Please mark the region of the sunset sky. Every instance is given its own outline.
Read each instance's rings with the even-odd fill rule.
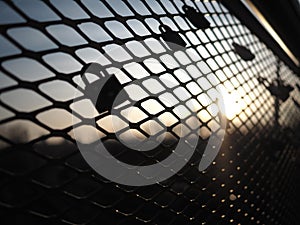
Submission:
[[[210,6],[206,9],[200,1],[195,3],[212,24],[212,28],[205,31],[186,32],[182,37],[198,47],[192,49],[190,44],[184,49],[173,54],[164,53],[168,47],[161,39],[146,38],[144,42],[130,41],[123,46],[115,44],[109,44],[104,47],[106,54],[101,53],[98,49],[91,47],[80,48],[75,52],[81,61],[58,49],[58,43],[69,46],[85,45],[89,42],[70,26],[60,23],[60,17],[41,2],[21,1],[15,1],[15,5],[21,9],[24,13],[39,21],[58,21],[44,29],[47,34],[29,26],[15,27],[8,30],[8,36],[21,46],[32,51],[40,52],[51,49],[53,53],[43,55],[42,60],[57,73],[52,71],[36,60],[22,56],[1,62],[4,69],[21,81],[36,82],[43,80],[49,80],[38,85],[39,90],[50,98],[44,97],[32,90],[20,87],[1,93],[0,98],[2,102],[18,111],[28,113],[44,107],[50,107],[48,111],[39,112],[36,118],[45,125],[54,129],[64,129],[83,120],[69,113],[72,109],[83,118],[93,117],[98,114],[91,104],[83,98],[83,91],[86,87],[80,76],[81,70],[84,63],[97,62],[103,66],[103,70],[110,74],[115,74],[121,84],[126,84],[125,90],[133,101],[147,96],[152,93],[160,93],[162,99],[176,103],[165,91],[165,87],[179,86],[171,95],[176,96],[177,100],[184,101],[183,106],[189,110],[199,111],[198,116],[200,120],[207,121],[218,111],[210,99],[216,99],[217,93],[221,94],[224,101],[226,117],[238,126],[258,109],[263,102],[258,99],[259,93],[263,90],[254,78],[257,72],[252,69],[247,69],[248,64],[240,60],[237,55],[233,52],[231,44],[234,41],[241,44],[248,45],[255,40],[236,36],[249,31],[238,26],[218,27],[218,22],[221,17],[223,23],[232,23],[237,19],[226,13],[227,10],[215,4],[216,9],[225,14],[218,17],[209,14]],[[122,23],[111,20],[104,23],[105,28],[91,21],[79,23],[77,26],[90,40],[98,42],[111,41],[112,37],[104,30],[108,29],[115,37],[123,39],[135,36]],[[167,17],[162,17],[160,21],[153,18],[148,18],[144,21],[149,28],[137,19],[131,19],[126,22],[136,34],[143,36],[153,33],[161,34],[158,28],[160,23],[168,25],[175,31],[179,28],[185,30],[190,26],[181,16],[175,16],[174,21]],[[26,128],[29,139],[46,134],[48,131],[28,121],[14,121],[1,125],[0,134],[8,138],[11,134],[11,129],[21,126]],[[74,2],[54,0],[50,3],[68,17],[74,19],[89,19],[88,15]],[[25,19],[14,11],[4,2],[0,2],[0,8],[4,11],[0,15],[0,23],[26,23]],[[112,14],[101,1],[81,1],[95,15],[101,18],[111,18]],[[0,38],[1,56],[21,54],[21,50],[1,34]],[[133,14],[127,6],[118,1],[108,1],[116,12],[124,16],[129,16]],[[18,83],[7,75],[4,71],[0,71],[0,88],[6,88]],[[142,86],[133,85],[131,79],[114,65],[113,61],[122,63],[126,71],[135,79],[145,79]],[[150,11],[137,1],[130,0],[130,2],[141,15],[150,15]],[[61,102],[65,102],[76,99],[67,110],[53,107],[52,99]],[[77,86],[72,85],[64,80],[59,78],[58,73],[65,74],[79,73],[72,77]],[[14,113],[0,105],[0,120],[13,117]],[[164,14],[163,9],[154,1],[147,1],[158,15]],[[153,102],[148,104],[146,110],[154,110],[162,107]],[[88,128],[84,125],[81,129],[87,140],[93,139],[87,132]],[[191,97],[190,93],[197,95],[197,101],[185,101]],[[88,80],[92,82],[100,78],[96,76],[89,75]],[[107,130],[111,125],[106,121],[100,125]],[[168,72],[162,62],[170,69],[179,68],[174,70],[174,75]],[[181,89],[174,77],[186,84]],[[209,106],[205,111],[201,110],[200,102]],[[166,124],[173,120],[165,117],[161,123]],[[139,117],[134,111],[126,115],[130,117]],[[138,62],[132,59],[132,54],[142,59]],[[170,11],[178,12],[173,6],[168,5]],[[175,1],[180,8],[183,3]],[[180,113],[184,113],[184,109],[179,109]],[[101,131],[95,131],[101,136]],[[237,120],[236,115],[241,115]]]

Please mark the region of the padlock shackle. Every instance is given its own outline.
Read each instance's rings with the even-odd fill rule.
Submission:
[[[84,75],[87,73],[93,74],[94,75],[100,78],[101,78],[100,70],[103,73],[105,73],[105,70],[102,70],[102,68],[103,66],[98,63],[94,62],[91,63],[85,64],[82,68],[80,74],[81,78],[87,81],[89,85],[90,84],[91,84],[88,79],[84,78]]]
[[[164,25],[160,25],[159,28],[160,32],[163,33],[167,32],[168,31],[172,31],[172,30],[169,26],[162,24]]]
[[[244,46],[234,41],[230,44],[234,47],[242,47]]]
[[[182,8],[182,10],[186,13],[190,10],[194,10],[192,11],[197,12],[195,8],[192,7],[187,5],[183,5]]]

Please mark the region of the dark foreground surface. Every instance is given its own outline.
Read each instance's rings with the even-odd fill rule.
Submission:
[[[299,158],[297,142],[289,131],[276,131],[271,129],[266,132],[246,135],[236,134],[227,135],[221,150],[214,163],[204,172],[199,172],[197,168],[205,141],[200,142],[197,150],[190,161],[180,172],[164,182],[146,187],[131,187],[118,185],[109,181],[93,172],[85,162],[74,144],[67,141],[58,145],[37,144],[33,146],[25,145],[1,151],[0,156],[1,183],[0,190],[0,208],[1,224],[141,224],[285,224],[289,225],[298,224],[297,213],[299,206]],[[144,160],[153,160],[153,156],[145,155]],[[111,149],[119,146],[111,144]],[[166,151],[165,147],[160,151]]]

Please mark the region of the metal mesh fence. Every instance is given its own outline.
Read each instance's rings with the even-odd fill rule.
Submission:
[[[276,55],[221,4],[216,1],[147,0],[143,1],[128,0],[118,1],[26,1],[0,2],[1,45],[0,149],[0,213],[2,224],[54,224],[58,223],[73,224],[287,224],[297,224],[297,206],[293,181],[296,175],[297,141],[294,134],[299,124],[299,91],[295,85],[300,80]],[[137,163],[149,163],[170,153],[180,135],[177,128],[180,115],[173,109],[177,107],[180,112],[195,110],[200,119],[200,139],[196,152],[184,168],[168,180],[147,187],[129,187],[116,184],[98,175],[87,165],[76,147],[74,129],[82,133],[80,142],[89,143],[100,137],[114,149],[115,156],[122,160],[133,160]],[[108,112],[102,113],[84,111],[90,106],[83,92],[91,79],[100,79],[82,76],[82,67],[96,60],[107,74],[116,74],[124,88],[131,94],[130,99],[140,96],[134,119],[121,114],[113,118]],[[171,123],[167,133],[172,141],[163,143],[155,153],[132,155],[129,150],[121,148],[109,125],[110,121],[126,120],[135,124],[134,129],[140,136],[146,137],[152,134],[146,126],[153,117],[159,118],[160,124]],[[217,119],[213,112],[216,103],[209,96],[217,90],[223,90],[227,121],[226,136],[218,156],[207,170],[199,172],[197,167],[209,135],[216,127]],[[269,83],[279,77],[286,83],[294,87],[290,97],[276,108],[276,100],[269,90],[259,82],[258,77],[268,78]],[[173,51],[162,38],[163,34],[159,29],[159,25],[167,25],[181,37],[186,44],[185,48]],[[211,26],[206,29],[198,29],[190,21],[182,8],[186,4],[203,13]],[[239,56],[233,46],[233,42],[249,48],[256,58],[246,62]],[[161,98],[151,99],[153,92],[162,96],[172,93],[176,103],[170,108]],[[188,135],[193,128],[188,117],[184,117],[184,126]],[[97,122],[96,128],[86,124],[95,117]],[[139,87],[129,86],[135,81],[139,81]],[[178,90],[184,91],[186,96],[176,94]],[[119,69],[113,68],[116,63],[123,66]],[[127,128],[120,133],[131,130]],[[166,79],[173,82],[167,84]]]

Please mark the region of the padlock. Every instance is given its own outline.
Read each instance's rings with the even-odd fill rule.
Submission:
[[[91,100],[100,115],[105,112],[111,112],[113,105],[119,105],[129,99],[130,99],[126,91],[123,91],[121,96],[117,95],[124,89],[118,80],[115,75],[108,75],[104,77],[101,76],[101,78],[91,83],[86,84],[85,91],[84,89],[84,94],[87,98]],[[102,69],[103,69],[101,65],[96,63],[91,63],[84,66],[82,70],[82,75],[85,73],[90,73],[99,76]],[[119,97],[116,99],[117,96]]]
[[[287,100],[289,98],[291,90],[292,91],[293,91],[293,87],[290,85],[285,85],[281,84],[278,86],[279,92],[279,96],[278,96],[283,102]]]
[[[178,33],[174,31],[168,26],[164,25],[160,25],[159,28],[160,31],[163,39],[168,45],[172,50],[179,50],[180,48],[180,46],[185,47],[186,45],[186,43]]]
[[[247,48],[234,42],[232,44],[233,48],[234,46],[234,50],[243,60],[248,61],[250,61],[254,59],[255,57],[255,55]]]
[[[292,92],[294,88],[290,85],[286,85],[282,84],[282,82],[277,80],[267,85],[266,82],[268,83],[267,79],[265,78],[259,77],[261,78],[258,78],[259,83],[263,85],[268,89],[271,94],[272,95],[284,102],[285,101],[289,98],[291,90]]]
[[[197,12],[194,8],[190,6],[184,5],[182,8],[182,9],[185,13],[185,15],[188,19],[196,28],[201,29],[206,29],[210,27],[210,23],[201,12]]]
[[[291,90],[292,92],[294,88],[290,85],[287,85],[283,84],[282,80],[277,78],[275,81],[274,80],[270,86],[272,85],[273,90],[274,88],[273,95],[274,95],[284,102],[285,101],[289,98]]]

